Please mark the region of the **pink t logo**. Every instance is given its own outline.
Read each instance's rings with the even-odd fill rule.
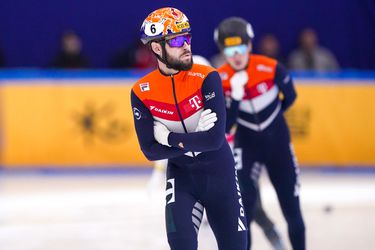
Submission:
[[[195,96],[190,99],[189,98],[189,103],[191,106],[191,107],[196,109],[197,110],[202,107],[201,106],[200,104],[202,103],[202,102],[199,97],[200,96],[196,95]]]

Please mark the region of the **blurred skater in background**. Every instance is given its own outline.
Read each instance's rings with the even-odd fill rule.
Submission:
[[[299,171],[290,138],[289,130],[283,114],[292,105],[296,98],[296,94],[292,79],[283,66],[276,60],[263,56],[252,54],[252,40],[254,36],[252,26],[244,19],[237,17],[224,19],[215,30],[214,38],[227,63],[218,69],[223,82],[223,88],[227,103],[227,123],[226,130],[227,134],[236,125],[234,140],[234,155],[245,208],[249,225],[255,217],[257,204],[261,207],[261,203],[257,201],[259,190],[258,180],[262,168],[266,168],[272,184],[276,191],[283,214],[288,224],[289,237],[294,250],[305,250],[305,228],[299,202],[299,180],[298,175]],[[266,228],[274,226],[266,220],[258,220],[260,224],[264,223]],[[249,249],[251,246],[251,235],[249,235]],[[281,250],[282,246],[273,245],[277,249]],[[265,216],[258,214],[259,218]]]

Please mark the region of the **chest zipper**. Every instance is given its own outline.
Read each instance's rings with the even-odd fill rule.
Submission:
[[[183,127],[185,133],[188,133],[187,129],[182,116],[178,103],[176,94],[175,85],[174,77],[175,76],[171,75],[172,87],[174,100],[176,108],[178,114]],[[192,152],[192,155],[195,157],[196,156],[194,152]]]

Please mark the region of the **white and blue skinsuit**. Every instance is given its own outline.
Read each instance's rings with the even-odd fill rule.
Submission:
[[[248,75],[248,81],[245,87],[245,95],[239,102],[231,98],[231,91],[230,78],[236,73],[227,63],[218,69],[223,82],[223,87],[227,102],[227,117],[226,132],[229,133],[235,123],[237,127],[234,140],[234,153],[238,171],[237,171],[249,226],[254,216],[259,173],[262,166],[265,166],[272,184],[275,189],[283,214],[288,224],[288,232],[293,249],[305,250],[305,227],[300,207],[299,194],[299,184],[298,175],[299,171],[292,147],[289,130],[283,114],[295,101],[296,95],[292,79],[283,66],[275,60],[263,56],[251,54],[249,62],[245,70]],[[252,237],[248,241],[250,246]]]

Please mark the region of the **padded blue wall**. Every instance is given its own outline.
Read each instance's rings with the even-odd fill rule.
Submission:
[[[94,67],[107,67],[111,57],[118,49],[132,43],[137,36],[140,25],[148,13],[157,8],[168,6],[173,6],[179,8],[189,17],[193,30],[193,52],[209,57],[217,52],[212,36],[213,30],[222,19],[234,15],[244,17],[252,23],[257,37],[267,32],[275,33],[280,40],[284,54],[288,54],[297,44],[297,37],[302,28],[308,26],[316,29],[320,36],[321,44],[331,49],[345,68],[375,69],[375,0],[265,0],[261,1],[249,0],[206,0],[202,1],[194,0],[171,1],[155,0],[107,0],[103,1],[83,0],[0,0],[0,46],[5,52],[7,60],[7,66],[43,66],[48,63],[59,47],[59,36],[64,29],[70,28],[75,30],[81,35],[84,45],[84,51],[89,57]]]

